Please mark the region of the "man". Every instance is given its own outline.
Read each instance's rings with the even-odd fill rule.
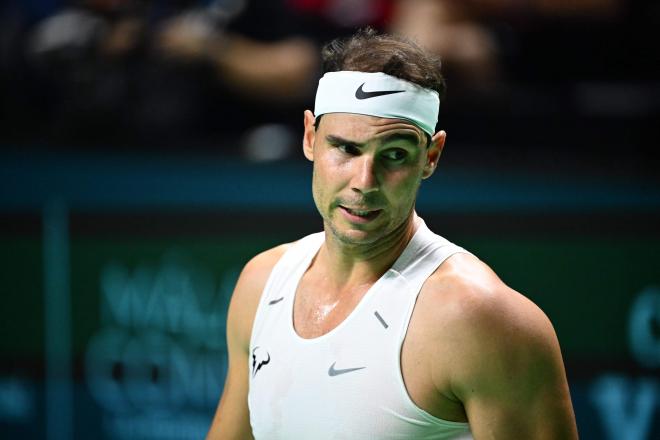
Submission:
[[[314,114],[307,110],[304,115],[303,153],[313,164],[313,197],[324,222],[324,231],[267,251],[252,259],[243,270],[230,303],[227,327],[229,366],[225,388],[208,438],[229,439],[456,439],[569,439],[578,438],[559,346],[551,323],[537,306],[507,286],[479,259],[431,232],[413,210],[420,182],[433,174],[445,142],[445,131],[434,132],[443,85],[438,63],[411,42],[365,30],[347,41],[333,42],[323,50],[326,73],[319,83]]]

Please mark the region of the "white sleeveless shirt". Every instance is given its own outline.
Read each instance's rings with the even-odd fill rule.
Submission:
[[[371,287],[348,317],[328,333],[314,339],[304,339],[297,334],[293,325],[293,303],[298,284],[324,241],[324,233],[312,234],[293,244],[275,265],[265,287],[257,310],[251,337],[248,403],[253,434],[256,440],[341,439],[470,439],[469,424],[441,420],[418,407],[408,395],[401,373],[400,354],[417,296],[425,280],[452,254],[466,251],[431,232],[421,220],[418,229],[404,251],[389,270]]]

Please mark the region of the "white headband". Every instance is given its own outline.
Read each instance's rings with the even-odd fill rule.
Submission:
[[[433,137],[438,119],[440,100],[437,92],[381,72],[371,73],[352,71],[327,72],[320,80],[316,95],[314,116],[330,113],[354,113],[389,118],[405,119],[413,123]]]

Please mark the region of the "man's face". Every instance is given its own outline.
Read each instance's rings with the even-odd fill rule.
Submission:
[[[402,120],[344,113],[324,114],[317,131],[313,126],[314,119],[312,113],[306,111],[304,149],[306,157],[314,162],[313,183],[313,197],[326,227],[336,238],[347,244],[366,244],[373,243],[395,231],[412,215],[418,189],[422,179],[432,174],[444,142],[444,131],[434,135],[430,149],[426,147],[427,139],[423,131],[411,123]]]

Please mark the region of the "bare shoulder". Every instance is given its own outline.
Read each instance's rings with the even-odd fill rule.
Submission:
[[[416,309],[420,311],[418,325],[425,329],[423,333],[431,358],[427,360],[431,367],[433,384],[438,392],[462,404],[475,438],[496,438],[575,439],[577,434],[568,385],[558,341],[551,322],[542,310],[526,297],[505,285],[488,266],[471,254],[456,254],[443,263],[427,281],[421,291]]]
[[[267,250],[258,254],[246,263],[240,275],[237,285],[237,290],[241,293],[245,290],[247,295],[256,294],[258,295],[263,288],[273,268],[292,243],[286,243]]]
[[[252,327],[255,315],[263,289],[273,268],[290,245],[281,245],[261,253],[251,259],[244,267],[239,277],[230,302],[227,319],[227,341],[228,367],[224,390],[209,432],[206,438],[229,439],[245,439],[252,438],[247,400],[248,386],[249,346]]]
[[[463,323],[477,329],[485,327],[492,331],[492,325],[501,324],[508,327],[515,326],[529,327],[529,329],[548,330],[549,320],[539,307],[526,297],[508,286],[495,274],[491,268],[472,254],[458,253],[446,260],[426,282],[423,290],[425,294],[423,298],[438,313],[444,318],[456,323]]]
[[[228,332],[230,332],[247,347],[254,318],[264,287],[274,267],[292,243],[288,243],[274,247],[255,256],[245,265],[239,277],[230,302],[228,314]]]
[[[528,298],[507,286],[487,265],[471,254],[455,254],[439,267],[437,271],[427,280],[420,295],[418,306],[425,311],[422,318],[430,333],[441,344],[444,355],[450,352],[454,361],[451,366],[454,385],[471,387],[483,381],[493,383],[492,379],[500,375],[516,374],[516,370],[545,365],[563,366],[557,338],[551,322],[542,310]],[[466,392],[457,388],[457,394]]]

